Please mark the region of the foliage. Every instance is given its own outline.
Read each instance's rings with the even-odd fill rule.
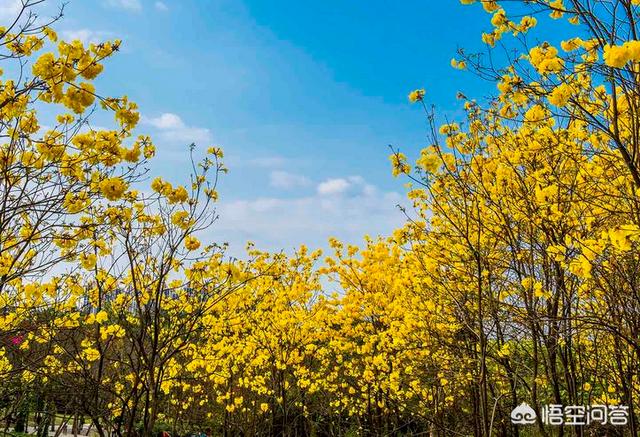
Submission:
[[[331,257],[302,247],[291,255],[259,251],[249,243],[244,260],[229,259],[220,245],[201,247],[200,239],[215,221],[216,181],[224,171],[222,150],[212,146],[200,163],[193,157],[189,183],[183,187],[158,177],[149,183],[143,176],[156,150],[149,137],[133,135],[140,114],[127,97],[102,97],[92,83],[121,44],[117,41],[85,46],[80,41],[64,42],[35,15],[36,1],[26,3],[14,25],[0,29],[0,58],[8,67],[0,76],[0,291],[0,409],[8,429],[30,417],[44,425],[58,413],[75,424],[85,416],[100,436],[202,431],[228,435],[549,435],[586,430],[536,425],[520,430],[510,423],[510,411],[525,400],[539,412],[542,405],[628,405],[631,423],[624,429],[591,424],[587,431],[604,435],[637,435],[640,403],[640,251],[640,113],[640,42],[637,38],[640,1],[632,0],[532,1],[462,0],[466,4],[479,3],[490,15],[491,30],[481,37],[488,47],[485,55],[460,51],[451,66],[472,71],[497,85],[497,96],[482,103],[462,96],[466,118],[438,126],[424,89],[412,91],[408,99],[424,109],[431,139],[414,164],[396,148],[390,156],[393,174],[408,179],[412,210],[406,224],[388,237],[366,238],[360,248],[331,239]],[[533,38],[538,20],[567,20],[576,30],[557,46]],[[94,111],[113,113],[115,129],[94,129],[89,122]],[[55,126],[47,129],[41,119],[54,113]],[[494,53],[501,44],[506,49],[502,57]]]

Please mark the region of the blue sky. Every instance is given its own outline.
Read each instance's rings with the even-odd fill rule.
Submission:
[[[436,104],[441,115],[459,116],[460,102],[455,99],[457,90],[480,98],[494,89],[468,73],[454,70],[448,65],[458,46],[479,51],[481,31],[489,29],[488,17],[476,7],[464,7],[457,1],[327,1],[317,2],[250,0],[70,0],[64,18],[56,27],[61,37],[89,41],[122,38],[123,51],[109,61],[97,85],[102,95],[127,95],[139,104],[143,118],[137,132],[153,136],[159,152],[151,170],[176,182],[186,181],[188,170],[187,144],[194,142],[202,149],[212,144],[223,146],[230,171],[221,184],[220,220],[207,236],[213,240],[231,242],[233,254],[240,254],[246,240],[253,240],[259,248],[290,250],[302,242],[314,247],[323,246],[330,235],[352,242],[358,242],[364,234],[388,234],[404,220],[395,205],[404,201],[403,181],[392,178],[387,157],[389,143],[414,156],[426,143],[426,129],[420,108],[408,104],[407,93],[414,88],[426,88],[429,102]]]

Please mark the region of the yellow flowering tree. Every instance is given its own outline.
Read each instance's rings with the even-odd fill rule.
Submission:
[[[631,434],[636,432],[637,390],[637,322],[634,268],[637,264],[638,219],[634,211],[638,194],[635,100],[635,18],[638,13],[635,2],[612,2],[611,8],[592,2],[533,1],[518,5],[497,1],[481,1],[485,11],[491,14],[492,31],[482,36],[491,51],[499,39],[509,50],[520,49],[524,55],[501,68],[484,62],[482,55],[459,53],[466,67],[497,85],[499,95],[486,104],[465,100],[466,120],[433,128],[433,145],[424,149],[413,171],[400,151],[391,156],[395,174],[409,174],[415,185],[409,194],[419,217],[402,231],[413,252],[424,253],[424,273],[448,295],[470,343],[466,353],[475,363],[470,401],[470,428],[481,435],[518,432],[510,425],[509,412],[524,399],[536,409],[545,404],[581,405],[590,403],[623,404],[629,406]],[[568,18],[580,37],[569,36],[557,48],[549,43],[530,44],[537,20],[545,19],[541,12],[548,12],[550,20]],[[547,433],[538,414],[537,432]],[[532,16],[521,16],[528,7]]]
[[[46,23],[37,14],[35,1],[24,1],[15,20],[7,27],[0,27],[0,138],[0,203],[0,298],[2,302],[1,335],[5,341],[1,349],[3,390],[10,390],[23,384],[39,383],[35,356],[17,359],[33,340],[45,344],[52,335],[42,338],[37,331],[55,328],[47,318],[62,306],[73,306],[72,302],[64,303],[58,300],[58,294],[66,279],[50,279],[53,269],[77,256],[80,247],[102,228],[102,224],[93,218],[91,211],[102,199],[114,199],[123,193],[125,188],[141,177],[145,161],[155,153],[149,138],[132,139],[132,131],[139,118],[135,105],[125,97],[109,97],[101,95],[91,82],[102,73],[104,62],[120,48],[119,40],[86,46],[79,41],[61,42],[50,26],[59,16]],[[96,109],[113,113],[115,126],[111,130],[94,129],[90,116]]]
[[[496,97],[480,102],[461,96],[466,116],[439,126],[424,89],[412,91],[408,99],[426,111],[431,138],[413,162],[397,149],[391,154],[392,174],[408,178],[409,221],[387,238],[365,238],[361,248],[331,239],[332,255],[321,262],[321,253],[302,247],[290,256],[249,248],[244,260],[227,259],[222,246],[201,244],[215,219],[216,181],[224,169],[221,149],[211,148],[200,163],[193,156],[189,179],[180,186],[161,177],[144,182],[140,165],[155,153],[148,137],[131,138],[139,116],[129,99],[102,97],[90,82],[102,72],[102,63],[120,47],[118,41],[85,47],[81,42],[58,42],[55,33],[32,13],[36,2],[24,4],[22,17],[10,28],[0,30],[1,59],[31,69],[26,82],[0,78],[0,185],[0,296],[2,303],[0,340],[0,408],[5,418],[16,417],[23,429],[34,406],[41,434],[60,412],[67,422],[74,414],[88,417],[98,435],[152,435],[161,428],[182,433],[205,428],[222,435],[494,435],[637,434],[640,399],[639,197],[640,191],[638,134],[639,2],[634,0],[592,1],[537,1],[461,0],[490,14],[483,40],[492,52],[501,44],[509,56],[486,57],[461,51],[451,62],[452,68],[470,70],[497,85]],[[630,417],[627,430],[593,422],[586,428],[546,427],[540,409],[545,404],[626,406]],[[556,44],[535,40],[537,23],[565,19],[571,26],[558,26],[563,42]],[[539,414],[527,431],[511,423],[510,411],[525,401]],[[114,113],[115,129],[97,131],[89,124],[90,112],[99,108]],[[36,104],[54,111],[55,128],[41,129]],[[52,274],[63,262],[70,269],[64,274]]]

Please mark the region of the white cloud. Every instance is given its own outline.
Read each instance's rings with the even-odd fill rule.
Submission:
[[[330,178],[317,185],[317,194],[324,196],[351,195],[356,195],[363,193],[367,195],[372,194],[375,190],[374,186],[366,183],[364,179],[360,176],[351,176],[344,178]]]
[[[290,189],[307,186],[312,182],[305,176],[281,170],[277,170],[271,172],[269,176],[269,185],[275,188]]]
[[[20,12],[22,8],[22,0],[0,0],[0,19],[5,20],[15,20]]]
[[[212,142],[212,138],[211,131],[206,128],[190,126],[185,123],[178,115],[171,113],[164,113],[159,116],[154,118],[143,118],[144,122],[154,127],[160,131],[160,138],[169,143],[182,145],[194,143],[202,147],[208,147]]]
[[[172,113],[162,113],[159,117],[148,119],[148,123],[157,128],[162,130],[173,129],[180,129],[185,127],[184,123],[181,118],[177,115]]]
[[[156,10],[164,12],[169,10],[168,6],[163,2],[161,1],[157,1],[154,4],[154,8],[155,6]]]
[[[132,11],[138,11],[142,10],[142,5],[139,0],[106,0],[106,3],[108,6]]]
[[[318,193],[308,196],[291,198],[275,197],[267,197],[224,202],[224,196],[218,208],[219,219],[207,233],[206,237],[218,242],[229,242],[232,256],[242,256],[246,241],[254,241],[258,248],[275,251],[293,249],[304,243],[313,248],[326,248],[327,239],[333,236],[350,243],[360,243],[364,235],[388,235],[404,222],[404,216],[396,205],[403,202],[403,196],[395,192],[387,192],[380,190],[358,177],[339,178],[349,185],[348,195],[327,195]]]
[[[90,29],[84,29],[68,30],[64,30],[61,32],[64,40],[71,41],[77,39],[81,41],[86,45],[92,43],[97,44],[105,41],[109,39],[110,32],[95,31]]]
[[[350,186],[350,183],[346,179],[340,178],[336,178],[334,179],[329,179],[319,184],[317,188],[317,192],[321,195],[327,195],[338,194],[346,192]]]

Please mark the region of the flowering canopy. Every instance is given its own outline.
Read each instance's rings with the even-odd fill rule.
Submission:
[[[121,44],[117,41],[85,46],[80,41],[64,42],[31,15],[18,28],[0,29],[1,59],[31,69],[30,79],[21,83],[0,74],[0,195],[4,204],[0,215],[0,374],[3,418],[25,425],[25,411],[38,407],[41,430],[57,414],[87,417],[100,435],[150,435],[161,428],[187,432],[199,426],[242,435],[385,435],[430,433],[434,435],[515,435],[509,412],[525,400],[538,412],[542,404],[629,406],[629,433],[638,434],[640,346],[639,253],[640,144],[638,79],[640,48],[637,36],[640,1],[617,0],[611,9],[596,1],[533,1],[461,0],[465,4],[478,3],[490,15],[482,37],[490,52],[501,43],[520,54],[499,68],[480,54],[457,53],[451,67],[470,70],[497,85],[496,98],[480,103],[462,96],[466,117],[437,126],[424,89],[412,91],[408,98],[426,111],[433,137],[413,163],[395,148],[390,158],[394,175],[409,179],[410,221],[387,237],[365,238],[361,248],[332,240],[330,257],[303,247],[291,255],[262,252],[249,243],[245,260],[227,259],[222,245],[203,246],[208,228],[215,221],[216,180],[224,171],[222,150],[212,146],[184,185],[175,185],[161,177],[145,181],[143,166],[156,153],[150,137],[132,135],[139,118],[136,105],[125,97],[103,97],[92,83]],[[530,37],[541,20],[567,20],[577,30],[557,45]],[[89,115],[98,107],[113,114],[115,129],[92,129]],[[38,120],[40,103],[57,113],[55,127],[43,129]],[[63,274],[54,274],[54,266],[72,266]],[[539,420],[535,432],[547,432]]]

